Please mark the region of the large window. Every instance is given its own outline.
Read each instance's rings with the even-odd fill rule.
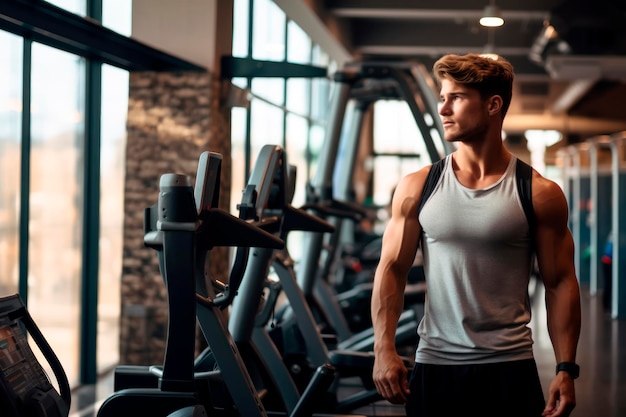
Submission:
[[[100,164],[100,210],[98,288],[97,335],[97,371],[102,372],[116,365],[119,360],[119,324],[121,300],[121,278],[123,251],[123,238],[126,131],[126,120],[128,111],[129,83],[129,72],[107,65],[102,66],[102,91],[101,104],[102,110]],[[123,35],[130,36],[132,31],[131,19],[132,15],[132,0],[103,0],[102,21],[103,25]]]
[[[71,383],[76,383],[79,377],[78,354],[80,331],[81,299],[83,199],[84,117],[84,83],[85,63],[82,58],[39,44],[33,44],[32,57],[31,155],[28,259],[29,263],[28,292],[28,308],[61,361]]]
[[[294,205],[304,204],[305,184],[310,177],[319,152],[328,110],[329,90],[330,81],[326,78],[261,78],[236,78],[231,81],[240,88],[249,89],[251,93],[251,104],[249,109],[236,108],[232,113],[232,144],[233,156],[232,197],[240,196],[249,172],[245,172],[246,161],[250,167],[264,144],[278,144],[286,149],[289,163],[297,166],[297,184],[294,199]],[[233,56],[248,57],[255,59],[313,65],[328,68],[332,63],[327,54],[293,21],[287,18],[282,10],[271,0],[234,0]],[[236,170],[245,170],[241,174]]]
[[[0,174],[3,178],[0,186],[0,297],[19,292],[33,317],[62,363],[72,386],[93,381],[94,372],[107,370],[118,362],[120,291],[124,179],[126,137],[125,133],[128,96],[128,72],[81,57],[50,46],[0,31]],[[122,34],[130,34],[130,0],[55,0],[48,3],[84,17],[88,8],[98,15],[97,5],[102,4],[102,24]],[[92,229],[85,227],[85,220],[99,217],[100,222]],[[98,189],[100,200],[93,201],[84,191]],[[97,318],[83,310],[86,304],[97,310]],[[100,148],[88,149],[87,144],[100,144]],[[88,82],[100,79],[102,84]],[[100,170],[89,170],[99,164]],[[93,290],[97,284],[98,299]],[[99,113],[87,109],[102,109]]]
[[[19,256],[19,232],[21,152],[22,80],[22,57],[23,43],[21,38],[4,32],[0,32],[0,179],[0,241],[0,297],[18,293]]]
[[[234,0],[233,21],[233,37],[232,54],[236,57],[247,57],[249,54],[249,46],[248,39],[249,41],[250,19],[251,17],[249,8],[250,6],[250,0]]]
[[[401,178],[409,173],[414,171],[431,162],[428,156],[424,141],[406,101],[388,100],[377,101],[374,107],[374,126],[373,141],[374,147],[373,170],[373,203],[377,206],[385,206],[390,202],[390,198],[394,188]]]
[[[274,144],[284,146],[284,136],[283,127],[285,114],[280,107],[270,104],[265,101],[256,99],[252,101],[250,109],[251,113],[251,161],[254,161],[262,147],[267,144]]]
[[[102,113],[100,161],[101,165],[100,196],[100,216],[98,306],[97,367],[101,371],[116,365],[119,359],[120,276],[122,268],[124,193],[126,134],[126,120],[128,105],[128,90],[129,76],[128,72],[105,64],[102,69]]]
[[[271,0],[255,0],[253,3],[252,24],[253,34],[252,57],[256,59],[265,60],[282,61],[285,56],[285,41],[286,19],[285,15],[279,7]]]
[[[231,194],[233,198],[231,209],[235,210],[249,172],[245,172],[246,167],[252,167],[261,148],[267,144],[278,144],[286,150],[288,163],[296,167],[296,185],[292,204],[297,207],[305,203],[306,185],[314,172],[324,136],[331,82],[326,78],[277,78],[233,78],[232,83],[251,92],[251,101],[249,109],[235,108],[232,112],[231,138],[233,163]],[[234,0],[233,55],[239,57],[247,57],[255,59],[326,67],[333,66],[329,56],[293,21],[271,0]],[[289,236],[288,245],[292,256],[297,260],[300,255],[302,233],[293,231]]]

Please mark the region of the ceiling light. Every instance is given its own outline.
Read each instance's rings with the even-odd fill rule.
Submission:
[[[500,10],[495,4],[491,4],[485,7],[483,15],[479,21],[482,26],[491,27],[498,27],[504,25],[504,21],[500,14]]]

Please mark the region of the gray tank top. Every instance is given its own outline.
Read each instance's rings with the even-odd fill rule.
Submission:
[[[470,189],[459,183],[452,168],[451,155],[448,155],[438,183],[418,216],[423,230],[422,246],[427,292],[424,316],[418,326],[419,342],[416,354],[416,362],[435,364],[474,364],[526,359],[532,358],[532,335],[529,326],[531,315],[528,287],[532,264],[528,224],[517,190],[515,178],[516,157],[512,157],[504,174],[495,184],[483,189]]]

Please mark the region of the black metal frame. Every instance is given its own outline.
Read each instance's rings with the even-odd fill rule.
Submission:
[[[125,36],[103,26],[92,16],[85,18],[41,0],[3,0],[0,4],[0,29],[16,34],[28,39],[36,41],[69,52],[131,71],[164,71],[187,70],[206,71],[206,68],[151,47],[131,38]]]

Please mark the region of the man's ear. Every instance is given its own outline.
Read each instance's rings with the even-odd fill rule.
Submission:
[[[502,98],[498,95],[494,95],[489,98],[488,105],[488,111],[490,116],[494,115],[499,112],[502,108],[502,104],[503,104]]]

